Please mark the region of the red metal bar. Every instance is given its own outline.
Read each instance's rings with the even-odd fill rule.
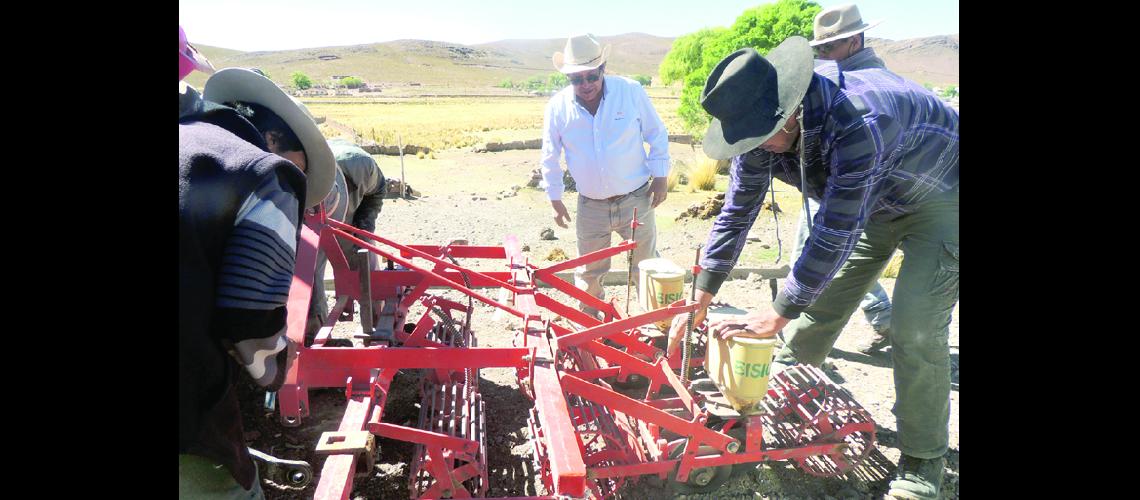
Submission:
[[[636,418],[655,423],[683,436],[690,436],[702,444],[707,444],[718,450],[727,451],[727,446],[736,439],[707,428],[700,420],[690,422],[616,392],[591,383],[569,374],[563,373],[560,378],[562,385],[568,392],[573,393],[612,409],[619,410]]]
[[[551,475],[556,495],[566,495],[582,498],[585,494],[586,469],[575,428],[570,419],[565,397],[556,371],[550,361],[553,355],[543,330],[529,339],[527,344],[537,346],[536,357],[539,352],[548,359],[542,362],[535,362],[532,370],[535,405],[545,438]],[[521,254],[520,247],[514,236],[507,236],[504,246],[512,269],[518,277],[525,278],[523,267],[525,261]],[[541,317],[533,295],[517,295],[516,304],[525,314],[523,327],[527,329],[527,335],[531,335],[531,330],[526,318]]]
[[[592,380],[598,378],[604,378],[618,375],[621,369],[619,366],[616,366],[607,368],[594,370],[571,372],[567,372],[577,376],[585,380]]]
[[[534,275],[543,277],[543,281],[547,281],[546,277],[552,276],[558,272],[576,267],[583,264],[614,256],[632,248],[636,246],[635,242],[631,240],[626,240],[613,247],[603,249],[588,253],[570,260],[560,262],[534,271]]]
[[[575,346],[597,338],[606,337],[652,322],[699,309],[700,304],[695,303],[690,305],[672,306],[665,307],[631,317],[585,329],[568,335],[561,336],[555,339],[556,345],[560,348]]]
[[[499,259],[505,258],[505,253],[503,247],[499,246],[454,245],[446,246],[417,245],[408,245],[408,248],[424,253],[434,255],[442,255],[444,247],[449,249],[448,254],[456,258]],[[417,256],[411,252],[405,252],[401,251],[401,256],[406,257],[412,257]]]
[[[314,498],[325,500],[330,500],[334,499],[347,500],[352,489],[353,477],[355,473],[357,456],[353,454],[328,455],[321,471],[318,485],[315,491]],[[371,398],[365,397],[349,400],[338,431],[343,432],[361,431],[367,419],[371,408]]]
[[[297,246],[295,267],[287,301],[287,336],[299,345],[303,343],[315,272],[317,248],[319,237],[306,225],[302,224],[300,237]]]
[[[431,446],[446,448],[472,454],[478,451],[479,443],[476,441],[459,438],[445,434],[387,423],[368,423],[368,430],[373,433],[384,437]]]
[[[450,369],[504,367],[520,367],[526,365],[525,356],[531,355],[531,349],[508,347],[482,347],[448,348],[423,347],[413,348],[379,347],[377,348],[328,348],[303,350],[298,360],[307,374],[311,372],[340,369],[347,366],[381,367],[392,370],[413,368],[434,369],[441,368]]]

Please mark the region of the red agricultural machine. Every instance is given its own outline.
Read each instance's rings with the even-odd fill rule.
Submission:
[[[318,476],[316,499],[347,499],[355,476],[372,471],[377,437],[415,443],[408,487],[412,498],[480,498],[488,493],[486,410],[478,388],[480,368],[503,367],[516,369],[520,390],[535,402],[528,416],[535,469],[550,498],[611,498],[623,484],[650,475],[677,482],[689,491],[711,490],[727,479],[735,464],[791,459],[806,473],[821,476],[843,475],[859,465],[875,447],[875,426],[870,416],[849,394],[812,366],[795,366],[770,377],[766,398],[746,412],[736,412],[707,378],[683,382],[680,359],[664,358],[662,334],[646,325],[697,309],[682,300],[645,314],[623,315],[614,304],[600,301],[555,275],[584,263],[617,255],[634,248],[633,241],[539,269],[527,261],[514,237],[508,236],[502,246],[404,245],[319,215],[308,217],[297,252],[297,268],[289,298],[289,336],[300,346],[276,402],[283,423],[294,427],[309,415],[309,388],[343,388],[348,404],[338,430],[322,435],[316,453],[329,454]],[[420,414],[415,426],[382,422],[385,404],[396,371],[413,369],[422,371]],[[307,348],[303,346],[317,250],[326,252],[335,277],[336,303]],[[471,325],[475,300],[518,318],[513,347],[481,347]],[[337,321],[351,320],[352,313],[359,313],[366,335],[364,348],[330,336]],[[536,286],[539,282],[602,311],[602,321],[556,300]],[[703,360],[704,340],[698,334],[689,364],[699,373]],[[475,262],[489,262],[495,270],[477,271],[468,263]],[[342,242],[360,248],[356,256],[344,254]],[[309,481],[298,468],[292,477],[296,482]],[[418,317],[407,317],[414,306],[425,311]],[[458,291],[449,300],[435,291]]]

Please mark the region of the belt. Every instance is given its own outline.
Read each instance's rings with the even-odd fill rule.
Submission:
[[[644,185],[637,188],[627,193],[613,196],[608,198],[600,199],[596,199],[583,196],[588,199],[595,201],[606,202],[611,202],[616,201],[629,195],[639,190],[644,188],[650,184],[649,180]]]

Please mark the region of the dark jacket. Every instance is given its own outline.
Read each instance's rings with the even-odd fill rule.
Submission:
[[[223,252],[242,203],[267,175],[275,172],[283,191],[291,190],[304,206],[305,180],[299,169],[287,160],[267,152],[264,140],[252,125],[230,108],[206,102],[196,112],[183,116],[180,97],[179,151],[179,453],[200,455],[226,466],[242,488],[250,489],[255,470],[244,441],[235,383],[240,366],[226,351],[221,342],[266,337],[278,333],[284,324],[285,307],[242,315],[242,311],[217,307],[217,287]],[[292,215],[299,222],[302,213]]]

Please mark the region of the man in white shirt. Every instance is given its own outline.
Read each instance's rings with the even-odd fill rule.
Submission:
[[[609,247],[613,231],[625,240],[633,238],[631,223],[635,207],[641,224],[636,231],[637,246],[633,253],[634,273],[640,260],[656,255],[654,208],[666,199],[669,168],[668,133],[640,84],[628,78],[603,75],[611,46],[602,47],[592,34],[569,37],[564,50],[553,55],[554,67],[569,77],[571,85],[552,97],[546,106],[543,131],[542,163],[543,185],[551,202],[556,223],[565,229],[571,218],[561,198],[564,188],[559,160],[564,150],[568,169],[578,189],[576,233],[579,256]],[[602,279],[611,266],[608,258],[578,267],[575,273],[576,286],[603,300]],[[582,304],[580,308],[589,314],[597,314],[597,310]],[[644,146],[646,142],[651,146],[647,156]]]

